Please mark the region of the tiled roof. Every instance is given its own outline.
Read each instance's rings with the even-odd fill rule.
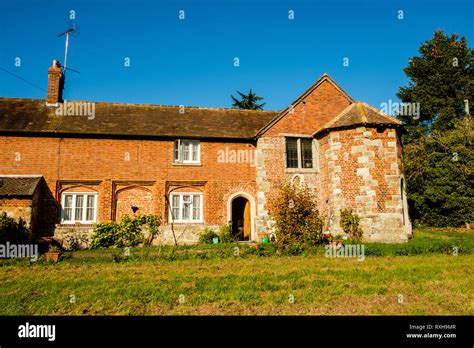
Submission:
[[[46,105],[44,100],[28,99],[0,98],[0,133],[10,132],[54,134],[63,135],[71,134],[80,135],[139,136],[170,137],[219,138],[249,139],[254,137],[260,129],[276,116],[278,112],[232,109],[221,109],[190,107],[182,108],[178,106],[165,106],[134,104],[110,103],[101,102],[95,103],[95,116],[59,116],[55,114],[56,108]]]
[[[398,120],[390,116],[363,102],[359,101],[351,104],[336,117],[327,123],[319,130],[315,134],[331,129],[361,125],[371,124],[372,125],[386,125],[401,126],[401,122]]]
[[[40,176],[29,176],[25,177],[21,176],[0,176],[0,197],[17,196],[23,196],[27,197],[32,196],[38,185],[42,177]]]

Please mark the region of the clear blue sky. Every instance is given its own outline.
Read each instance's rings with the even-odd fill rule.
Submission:
[[[365,101],[377,107],[389,99],[395,100],[398,87],[408,82],[402,70],[411,56],[416,55],[421,42],[431,38],[437,28],[467,36],[470,48],[474,39],[474,2],[470,0],[387,0],[285,1],[253,0],[93,1],[88,0],[68,1],[21,1],[3,1],[0,6],[0,66],[46,89],[48,68],[54,58],[63,61],[64,39],[55,36],[69,26],[69,10],[75,10],[75,22],[80,28],[80,35],[70,39],[68,65],[82,73],[68,73],[64,98],[70,100],[79,100],[217,107],[231,107],[230,95],[237,90],[247,91],[251,88],[267,102],[266,109],[277,110],[284,108],[326,71],[355,99]],[[0,71],[0,97],[45,98],[44,92]],[[180,20],[177,13],[181,9],[185,11],[185,20]],[[234,57],[240,58],[240,68],[233,67]],[[124,67],[124,57],[130,57],[131,67]],[[349,57],[349,67],[343,67],[343,57]],[[404,11],[404,20],[398,20],[398,10]],[[295,18],[288,20],[288,10],[293,10]],[[21,59],[21,67],[14,67],[17,56]]]

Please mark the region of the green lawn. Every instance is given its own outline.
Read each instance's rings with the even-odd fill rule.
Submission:
[[[33,264],[27,260],[4,260],[0,262],[0,315],[243,315],[470,315],[474,314],[473,233],[454,229],[420,229],[415,232],[415,240],[403,245],[366,245],[366,250],[386,256],[373,256],[368,252],[363,262],[355,259],[326,258],[321,248],[305,255],[295,256],[261,256],[251,247],[239,246],[239,256],[234,256],[235,245],[182,247],[172,254],[170,248],[132,248],[130,258],[119,257],[120,250],[100,250],[76,252],[68,255],[58,264],[49,264],[41,260]],[[454,245],[459,249],[458,256],[454,256],[451,250]],[[430,249],[428,245],[440,245],[444,247]]]

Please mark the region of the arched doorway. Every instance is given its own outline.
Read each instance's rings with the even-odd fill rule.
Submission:
[[[240,241],[251,241],[251,207],[250,203],[248,199],[242,196],[238,196],[233,199],[231,203],[231,210],[232,232],[235,237]]]

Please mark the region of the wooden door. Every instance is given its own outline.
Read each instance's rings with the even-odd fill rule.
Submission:
[[[247,200],[245,204],[243,218],[244,216],[244,240],[250,240],[251,230],[251,221],[250,206],[250,202]]]

